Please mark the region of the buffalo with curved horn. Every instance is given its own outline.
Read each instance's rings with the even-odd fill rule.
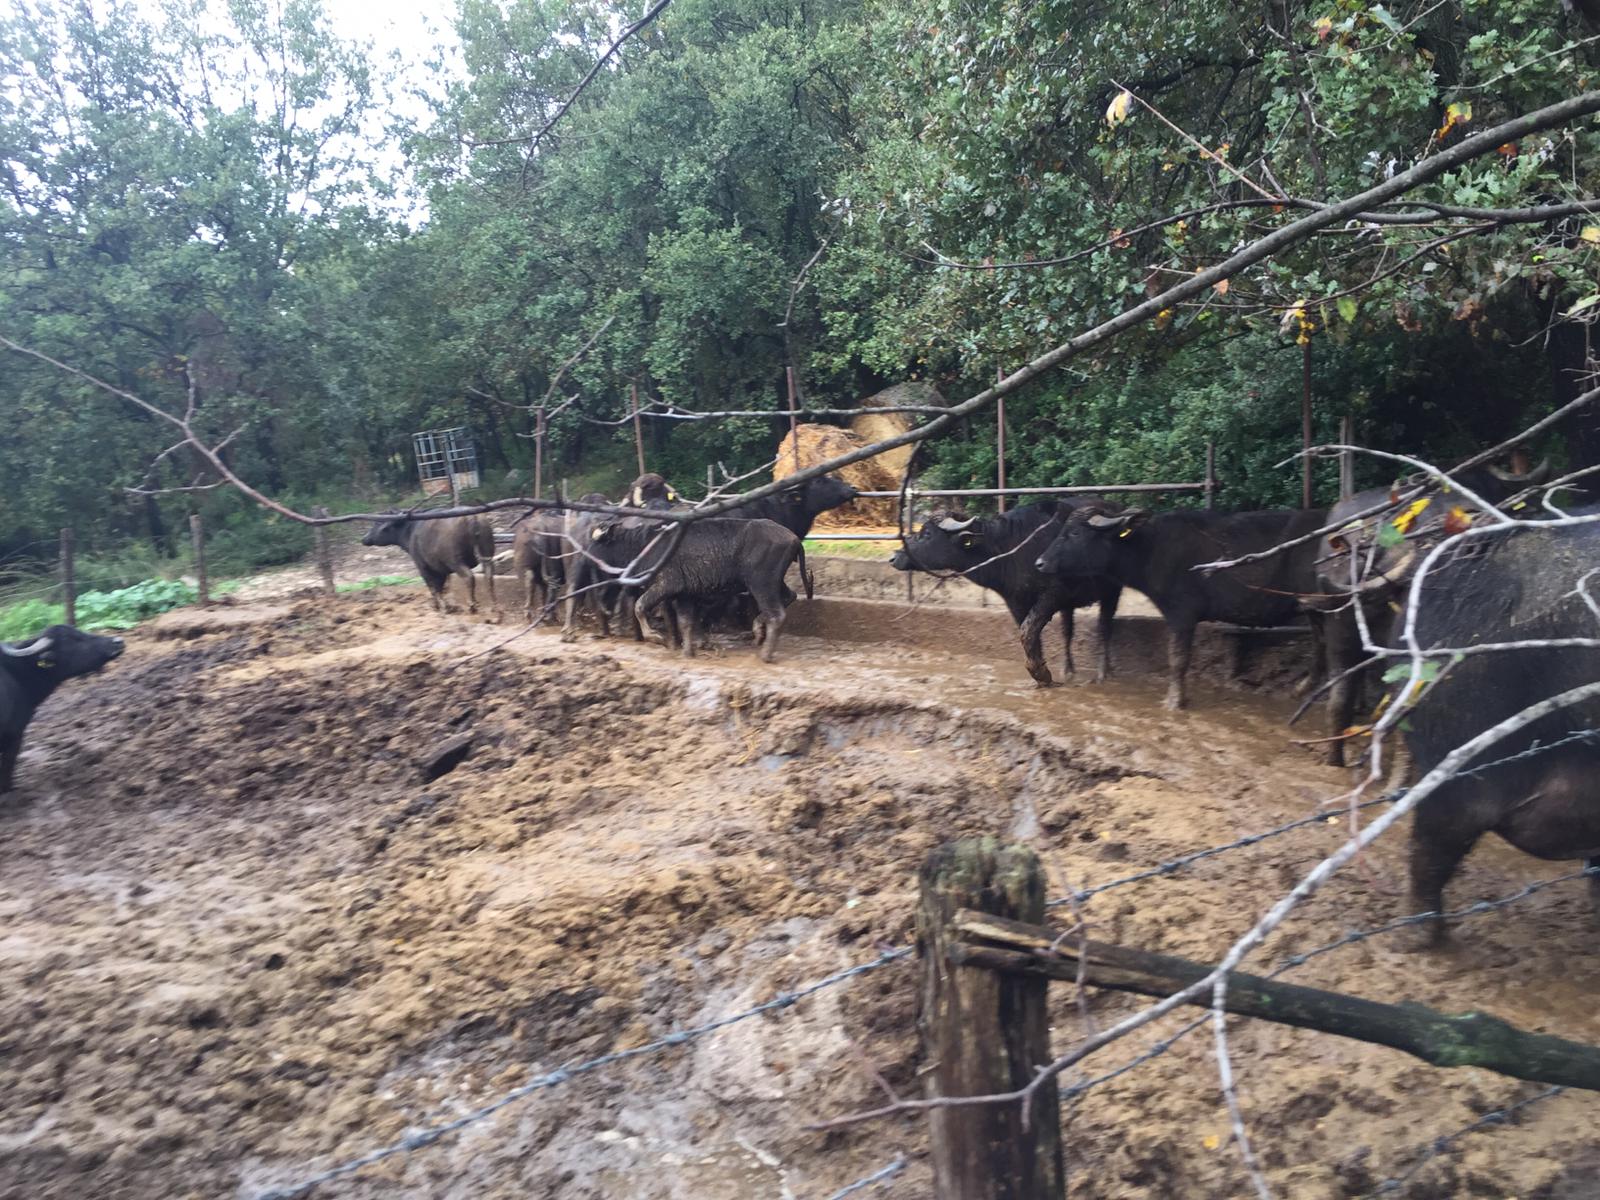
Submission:
[[[54,625],[28,643],[0,643],[0,795],[10,790],[25,731],[40,704],[65,680],[94,673],[122,654],[125,645],[121,638],[84,633],[68,625]]]

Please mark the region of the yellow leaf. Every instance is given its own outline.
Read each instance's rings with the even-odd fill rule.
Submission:
[[[1409,505],[1404,512],[1394,518],[1393,523],[1394,528],[1401,533],[1405,533],[1410,527],[1418,515],[1427,508],[1430,502],[1429,498],[1421,498]]]
[[[1173,311],[1170,307],[1159,311],[1154,322],[1156,329],[1164,329],[1171,322],[1173,315]]]
[[[1114,128],[1123,122],[1128,118],[1133,100],[1130,92],[1123,90],[1114,98],[1108,106],[1105,115],[1105,120],[1109,127]]]
[[[1320,43],[1327,38],[1331,32],[1333,24],[1331,18],[1325,16],[1314,22],[1314,28],[1317,35],[1317,39]]]
[[[1219,295],[1226,295],[1229,289],[1230,281],[1226,278],[1219,281],[1213,285],[1214,291]]]
[[[1220,1139],[1217,1134],[1206,1135],[1202,1142],[1205,1149],[1210,1150],[1216,1150],[1220,1144]]]
[[[1587,226],[1582,231],[1580,235],[1583,241],[1591,243],[1600,244],[1600,226]]]

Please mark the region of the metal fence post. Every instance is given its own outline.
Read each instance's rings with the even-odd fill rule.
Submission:
[[[1003,491],[1006,487],[1006,446],[1005,395],[996,398],[997,464],[997,487]],[[1003,514],[1006,510],[1006,496],[1002,493],[997,500],[997,511]],[[1004,367],[997,366],[997,384],[1004,379]]]
[[[330,542],[327,527],[323,525],[316,525],[314,529],[315,553],[324,595],[332,597],[337,594]],[[318,505],[313,509],[312,516],[326,519],[331,515],[327,507]]]
[[[644,448],[638,394],[638,386],[635,381],[631,386],[631,404],[635,438],[638,473],[641,477],[646,473]]]
[[[1352,450],[1342,450],[1339,455],[1339,483],[1341,500],[1354,494],[1353,468],[1354,458]],[[1345,414],[1341,420],[1340,441],[1342,445],[1349,446],[1354,445],[1354,423],[1352,414]]]
[[[1206,444],[1206,459],[1205,476],[1203,484],[1204,506],[1207,510],[1215,508],[1215,495],[1217,483],[1215,473],[1215,443],[1208,440]]]

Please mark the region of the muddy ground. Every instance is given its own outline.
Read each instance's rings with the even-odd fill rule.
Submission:
[[[735,1012],[909,940],[920,861],[947,838],[990,831],[1032,841],[1044,852],[1056,894],[1310,813],[1343,779],[1286,742],[1283,701],[1199,689],[1200,708],[1176,717],[1159,709],[1159,678],[1034,691],[1017,660],[791,638],[770,668],[734,639],[689,665],[656,647],[534,634],[485,655],[515,627],[433,615],[418,588],[177,613],[131,634],[129,653],[100,676],[68,686],[44,708],[0,819],[0,1196],[22,1198],[253,1197],[486,1102],[543,1073]],[[910,1165],[874,1197],[930,1194],[922,1123],[908,1116],[821,1135],[805,1124],[880,1103],[872,1069],[901,1092],[915,1092],[914,966],[904,961],[667,1052],[604,1067],[518,1101],[465,1131],[317,1189],[317,1197],[636,1197],[647,1200],[821,1199],[905,1152]],[[1540,1088],[1475,1070],[1443,1072],[1386,1049],[1240,1020],[1233,1031],[1246,1116],[1277,1196],[1359,1197],[1412,1168],[1430,1140]],[[1384,937],[1314,959],[1289,978],[1381,999],[1487,1011],[1527,1027],[1597,1042],[1595,928],[1580,887],[1567,883],[1463,927],[1452,952],[1415,956]],[[1204,1032],[1066,1106],[1072,1198],[1245,1196]],[[1335,821],[1206,861],[1180,874],[1101,894],[1087,908],[1095,937],[1193,957],[1213,957],[1344,833]],[[1600,1196],[1600,1104],[1578,1092],[1532,1105],[1517,1124],[1470,1134],[1389,1193],[1417,1198]],[[1255,961],[1257,968],[1404,912],[1402,846],[1394,842],[1315,899]],[[1573,868],[1526,859],[1496,845],[1479,849],[1449,893],[1458,907]],[[1111,1069],[1183,1022],[1173,1019],[1090,1060],[1088,1074]],[[1053,988],[1058,1048],[1082,1033],[1072,987]],[[429,781],[423,767],[439,745],[471,735],[460,764]],[[1103,1024],[1136,1007],[1134,999],[1097,992],[1089,1010]]]

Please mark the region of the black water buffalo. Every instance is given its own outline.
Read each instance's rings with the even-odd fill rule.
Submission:
[[[557,508],[538,510],[519,519],[513,526],[512,568],[524,592],[526,618],[532,620],[537,609],[541,609],[559,594],[566,577],[566,566],[571,545],[567,537],[568,528],[582,513]],[[581,498],[580,503],[609,504],[609,499],[597,493],[592,493]]]
[[[636,478],[627,493],[626,507],[643,508],[655,508],[671,506],[679,501],[680,497],[663,476],[655,473],[645,473]]]
[[[452,573],[466,579],[469,595],[469,612],[477,613],[476,585],[473,568],[484,562],[491,612],[495,607],[493,558],[495,553],[493,529],[486,518],[476,516],[430,519],[417,519],[401,513],[374,523],[361,542],[367,546],[399,546],[407,552],[428,588],[436,610],[442,612],[447,610],[444,598],[445,585]]]
[[[1443,912],[1443,888],[1480,836],[1491,831],[1525,853],[1549,860],[1582,859],[1600,867],[1600,698],[1593,698],[1546,716],[1481,751],[1465,768],[1422,801],[1414,816],[1411,843],[1411,892],[1416,911]],[[1466,648],[1481,644],[1600,637],[1600,621],[1579,588],[1592,597],[1600,592],[1600,525],[1516,529],[1469,535],[1447,550],[1422,582],[1414,628],[1422,649]],[[1418,775],[1423,776],[1461,744],[1539,701],[1600,680],[1600,649],[1569,647],[1521,649],[1435,658],[1441,673],[1407,717],[1404,736]],[[1425,926],[1430,943],[1445,938],[1443,921]],[[1591,897],[1600,911],[1600,884],[1591,878]],[[1600,505],[1573,512],[1600,518]]]
[[[723,518],[771,520],[803,538],[809,534],[817,517],[825,512],[849,502],[859,495],[857,489],[834,475],[824,475],[787,488],[780,492],[747,502],[722,514]]]
[[[1450,511],[1458,506],[1470,515],[1478,510],[1440,485],[1430,487],[1414,500],[1394,500],[1427,479],[1414,477],[1391,488],[1368,489],[1339,502],[1330,510],[1326,524],[1337,528],[1317,549],[1315,581],[1305,606],[1327,614],[1324,624],[1329,691],[1326,707],[1330,734],[1328,761],[1337,766],[1345,763],[1343,731],[1351,727],[1362,692],[1362,673],[1358,668],[1365,654],[1354,606],[1358,602],[1373,645],[1387,645],[1401,590],[1418,558],[1441,537]],[[1522,490],[1540,484],[1550,475],[1548,459],[1530,470],[1514,471],[1490,464],[1460,473],[1461,484],[1496,505]],[[1380,530],[1398,521],[1404,528],[1405,539],[1387,547],[1379,543]]]
[[[1326,510],[1277,510],[1228,514],[1191,510],[1152,514],[1140,508],[1124,509],[1109,502],[1091,499],[1078,504],[1063,523],[1059,537],[1038,557],[1038,570],[1052,575],[1084,577],[1101,576],[1144,593],[1159,609],[1168,627],[1170,680],[1165,706],[1176,710],[1187,705],[1186,680],[1196,625],[1205,620],[1260,627],[1288,624],[1300,617],[1300,599],[1313,587],[1315,543],[1239,568],[1208,574],[1193,569],[1202,563],[1264,550],[1325,524]],[[1322,661],[1319,614],[1312,614],[1313,677],[1319,673]]]
[[[1048,501],[1025,505],[993,517],[968,517],[959,513],[935,513],[890,561],[895,570],[958,571],[973,583],[999,594],[1018,625],[1029,674],[1041,688],[1054,683],[1040,646],[1043,630],[1059,611],[1066,647],[1065,668],[1068,675],[1076,672],[1071,648],[1075,609],[1098,601],[1100,654],[1097,679],[1104,679],[1111,670],[1110,642],[1122,585],[1104,576],[1069,580],[1040,571],[1035,562],[1055,538],[1063,520],[1074,507],[1070,502]]]
[[[124,652],[123,639],[86,633],[66,625],[53,625],[28,643],[0,643],[0,795],[10,791],[24,733],[37,708],[63,681],[96,672]]]
[[[635,575],[649,575],[635,603],[639,617],[652,624],[660,614],[669,622],[674,613],[682,631],[681,644],[686,657],[695,654],[699,605],[748,591],[758,610],[753,625],[759,656],[768,663],[774,660],[779,630],[785,617],[785,575],[791,565],[804,559],[801,538],[772,521],[707,519],[674,529],[661,522],[636,517],[603,522],[592,530],[589,551],[599,563],[615,568],[632,564]],[[667,643],[679,640],[669,633]]]

